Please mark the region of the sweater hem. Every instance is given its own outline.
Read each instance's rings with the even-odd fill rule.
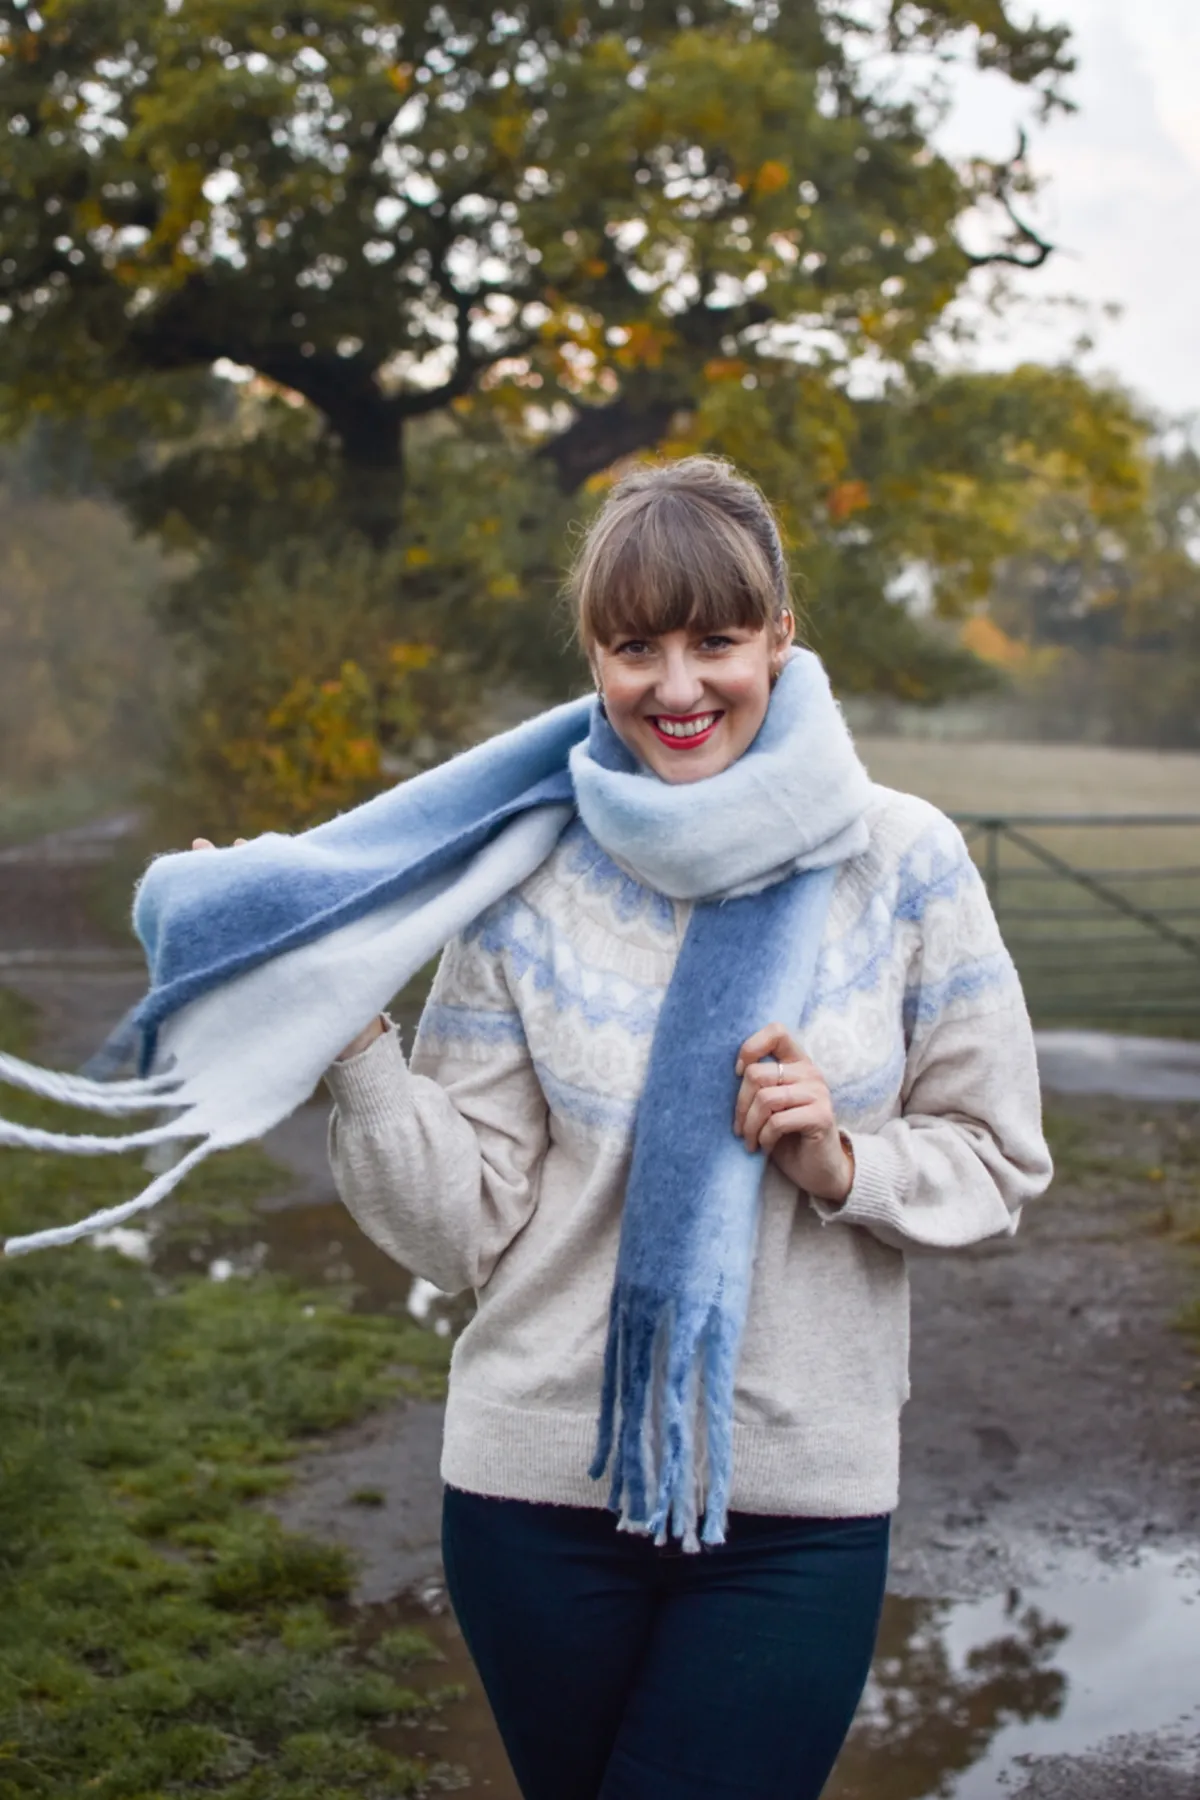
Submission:
[[[898,1503],[899,1419],[894,1411],[854,1415],[850,1423],[777,1428],[734,1421],[731,1511],[774,1515],[824,1517],[876,1516],[893,1511]],[[446,1414],[440,1474],[448,1486],[489,1497],[599,1509],[607,1508],[609,1476],[593,1481],[587,1472],[595,1450],[597,1423],[595,1415],[517,1407],[452,1388]]]

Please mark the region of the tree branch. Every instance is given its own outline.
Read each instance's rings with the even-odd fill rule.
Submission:
[[[993,171],[992,197],[1002,206],[1014,230],[1016,243],[1007,248],[981,254],[963,251],[969,265],[974,268],[1000,264],[1026,269],[1036,269],[1044,265],[1054,253],[1056,247],[1043,237],[1017,213],[1012,194],[1012,187],[1017,171],[1025,159],[1028,146],[1026,131],[1021,127],[1018,136],[1018,147],[1013,159]],[[1025,246],[1030,254],[1021,254],[1019,246]]]

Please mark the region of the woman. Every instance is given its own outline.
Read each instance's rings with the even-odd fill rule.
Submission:
[[[394,1026],[377,1018],[332,1067],[331,1159],[343,1199],[369,1237],[447,1292],[474,1288],[479,1307],[454,1349],[445,1433],[444,1560],[450,1594],[526,1800],[696,1800],[709,1795],[816,1800],[844,1739],[868,1671],[885,1580],[889,1516],[897,1500],[898,1416],[907,1394],[907,1250],[956,1248],[1015,1229],[1021,1206],[1049,1181],[1030,1028],[1016,976],[959,833],[928,803],[862,782],[852,751],[831,775],[823,748],[786,734],[774,793],[755,786],[757,862],[720,799],[773,727],[774,683],[791,670],[793,625],[778,529],[759,491],[710,458],[632,473],[615,488],[579,554],[571,586],[607,726],[649,784],[693,785],[691,820],[712,819],[716,865],[728,843],[727,895],[772,891],[805,865],[806,829],[837,789],[851,795],[827,904],[803,1017],[761,1018],[738,1040],[696,1046],[697,1080],[716,1059],[737,1096],[726,1129],[766,1162],[733,1405],[731,1507],[725,1541],[691,1556],[666,1536],[618,1530],[592,1456],[627,1184],[652,1041],[693,907],[654,889],[649,838],[606,852],[580,816],[539,869],[453,941],[444,955],[407,1065]],[[637,1133],[671,1142],[671,1095]]]

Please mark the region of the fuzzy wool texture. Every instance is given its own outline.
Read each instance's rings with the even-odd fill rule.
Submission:
[[[617,1267],[625,1240],[631,1167],[663,1016],[697,909],[634,882],[576,818],[545,863],[447,946],[412,1046],[390,1029],[359,1055],[330,1069],[332,1162],[340,1193],[363,1231],[407,1270],[447,1293],[473,1292],[472,1317],[455,1344],[444,1431],[442,1478],[478,1494],[565,1506],[607,1507],[611,1479],[590,1477]],[[866,809],[867,848],[838,867],[799,1041],[827,1080],[839,1124],[849,1132],[858,1168],[849,1198],[837,1209],[809,1198],[769,1163],[759,1197],[749,1300],[737,1355],[733,1413],[731,1511],[835,1517],[888,1513],[897,1505],[901,1411],[908,1391],[908,1263],[1008,1234],[1049,1179],[1033,1037],[1016,972],[996,926],[984,884],[955,825],[923,800],[875,786]],[[679,1088],[657,1090],[660,1110],[670,1115],[699,1072],[687,1054],[675,1059]],[[731,1105],[713,1124],[736,1152]],[[706,1452],[702,1408],[695,1447],[702,1475]],[[730,1028],[723,1051],[731,1068],[738,1040]],[[644,1450],[650,1501],[653,1443]]]
[[[141,1101],[173,1110],[165,1124],[114,1138],[37,1133],[38,1147],[85,1154],[191,1140],[186,1156],[132,1200],[71,1226],[7,1241],[10,1256],[113,1227],[159,1201],[210,1151],[261,1135],[300,1104],[344,1042],[441,947],[546,859],[575,807],[596,840],[655,890],[700,903],[672,993],[673,1028],[655,1048],[654,1110],[639,1141],[627,1197],[628,1251],[613,1288],[610,1375],[603,1398],[597,1466],[613,1458],[612,1500],[629,1529],[678,1532],[692,1548],[700,1510],[709,1541],[722,1542],[730,1480],[733,1374],[745,1309],[763,1159],[731,1152],[725,1121],[732,1099],[726,1042],[729,1019],[802,1015],[819,944],[831,869],[863,847],[869,783],[817,658],[799,650],[782,670],[757,739],[737,762],[707,782],[673,787],[639,769],[592,700],[559,708],[294,840],[270,835],[224,853],[159,858],[140,885],[133,918],[150,966],[151,990],[130,1021],[142,1038],[145,1084],[122,1083],[121,1112]],[[74,1077],[71,1103],[113,1112],[111,1088]],[[5,1058],[0,1079],[47,1092],[46,1074]],[[699,1493],[693,1439],[698,1405],[706,1420],[707,1482]],[[0,1123],[0,1143],[31,1143],[26,1128]],[[657,1082],[677,1100],[665,1132]]]
[[[793,876],[752,897],[696,905],[657,1023],[634,1135],[606,1351],[598,1447],[590,1472],[597,1480],[613,1461],[609,1504],[627,1526],[697,1549],[698,1512],[703,1509],[702,1541],[723,1543],[732,1472],[732,1424],[736,1361],[746,1316],[765,1162],[729,1130],[737,1093],[735,1049],[766,1019],[803,1017],[821,943],[833,878],[832,868]],[[708,1480],[697,1478],[695,1408],[703,1403]],[[652,1443],[646,1446],[652,1391],[657,1407]]]

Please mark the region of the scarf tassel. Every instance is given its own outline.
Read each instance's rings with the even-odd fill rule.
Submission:
[[[51,1101],[113,1118],[178,1105],[179,1080],[168,1074],[127,1082],[101,1083],[82,1076],[40,1069],[8,1055],[0,1055],[0,1083]],[[0,1147],[87,1156],[119,1154],[197,1136],[179,1117],[139,1131],[111,1134],[53,1131],[0,1118]],[[11,1257],[40,1249],[63,1246],[111,1228],[158,1204],[216,1145],[207,1136],[134,1198],[70,1224],[8,1239],[3,1252]]]
[[[608,1507],[619,1515],[620,1529],[651,1536],[659,1547],[676,1537],[686,1553],[724,1542],[732,1471],[732,1408],[740,1324],[709,1300],[687,1305],[646,1289],[631,1288],[614,1297],[606,1346],[597,1445],[589,1475],[599,1481],[612,1463]],[[703,1428],[706,1469],[704,1480],[698,1478],[697,1431]]]

